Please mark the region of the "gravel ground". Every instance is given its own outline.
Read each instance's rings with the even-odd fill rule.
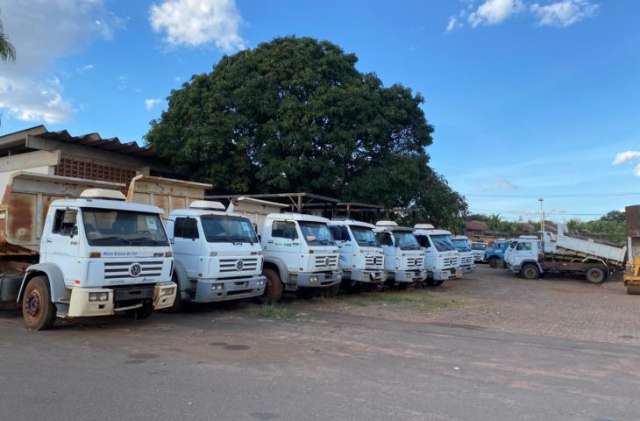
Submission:
[[[485,328],[499,331],[548,336],[580,340],[640,345],[640,297],[627,295],[622,281],[608,282],[602,285],[593,285],[579,279],[567,278],[547,278],[539,280],[526,280],[515,276],[503,269],[492,269],[485,265],[479,265],[474,273],[466,275],[461,279],[445,283],[441,288],[412,290],[394,295],[407,294],[414,297],[424,296],[425,305],[421,306],[414,302],[398,300],[388,302],[374,298],[367,303],[372,294],[359,294],[332,300],[318,300],[306,303],[291,303],[295,311],[320,310],[380,318],[390,320],[435,323],[445,325]]]

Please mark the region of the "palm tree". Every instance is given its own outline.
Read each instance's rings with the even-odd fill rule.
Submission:
[[[10,61],[15,61],[16,57],[16,53],[15,49],[8,39],[7,35],[4,33],[3,28],[2,21],[0,21],[0,59],[7,61],[12,60]]]

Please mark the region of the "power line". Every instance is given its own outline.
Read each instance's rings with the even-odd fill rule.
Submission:
[[[585,193],[563,194],[507,194],[475,193],[464,194],[465,196],[474,197],[491,197],[514,198],[536,198],[540,197],[549,198],[560,198],[583,197],[615,197],[636,196],[640,196],[640,192],[619,192],[617,193]]]

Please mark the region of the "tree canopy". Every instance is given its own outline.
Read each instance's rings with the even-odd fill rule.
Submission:
[[[467,211],[464,199],[449,188],[444,179],[428,167],[429,157],[424,149],[432,143],[433,128],[428,123],[420,106],[425,99],[399,83],[386,88],[375,74],[359,72],[356,68],[357,56],[345,53],[335,44],[310,38],[285,37],[261,44],[254,49],[223,57],[210,73],[196,75],[180,89],[172,91],[168,99],[168,108],[157,121],[153,121],[146,138],[172,166],[174,170],[192,179],[209,182],[222,193],[305,191],[353,200],[419,210],[434,223],[447,225]]]
[[[4,61],[15,60],[16,56],[16,52],[14,47],[9,41],[7,34],[4,31],[2,22],[0,19],[0,58]]]

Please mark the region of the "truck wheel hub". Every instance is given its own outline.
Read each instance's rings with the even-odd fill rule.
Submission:
[[[26,309],[27,314],[34,317],[39,313],[41,305],[40,306],[41,299],[40,294],[36,291],[32,291],[28,297]]]

